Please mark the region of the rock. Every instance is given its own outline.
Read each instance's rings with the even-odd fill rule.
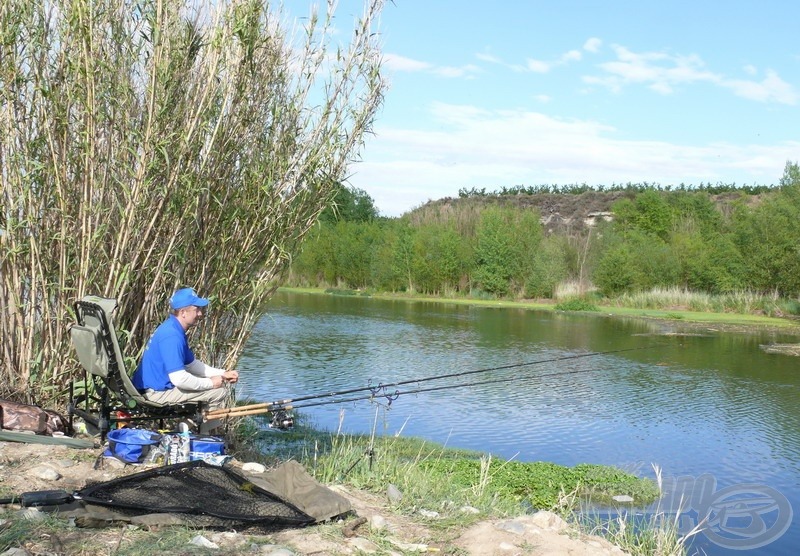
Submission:
[[[246,472],[257,473],[266,473],[266,467],[260,463],[254,462],[247,462],[242,465],[242,470]]]
[[[562,531],[568,528],[568,524],[559,516],[549,511],[538,511],[530,517],[532,523],[541,528],[556,531]]]
[[[374,515],[369,518],[369,524],[371,529],[376,530],[382,530],[387,528],[388,524],[387,520],[383,517],[379,515]]]
[[[349,494],[349,490],[345,486],[340,484],[335,484],[337,485],[329,485],[328,488],[333,491],[337,493],[345,495]]]
[[[219,532],[211,535],[211,541],[219,545],[232,546],[243,544],[247,540],[245,536],[239,533],[233,532]]]
[[[471,506],[466,505],[461,507],[460,507],[459,511],[463,513],[476,515],[480,513],[480,510],[476,508]]]
[[[0,556],[29,556],[29,552],[25,550],[20,548],[12,547],[5,551]]]
[[[102,457],[101,468],[104,469],[109,469],[116,470],[125,468],[126,463],[120,460],[115,457]]]
[[[432,519],[436,519],[440,517],[440,514],[437,512],[424,509],[420,509],[418,513],[424,517]]]
[[[379,548],[376,544],[369,540],[361,537],[355,537],[348,540],[348,544],[349,544],[358,550],[368,554],[373,554],[378,552]]]
[[[399,502],[402,498],[402,494],[398,488],[392,484],[389,484],[387,488],[387,495],[390,501],[394,503]]]
[[[261,552],[267,556],[294,556],[294,552],[291,551],[285,548],[276,548],[272,547],[271,551],[263,551],[263,547]]]
[[[496,529],[506,531],[513,533],[517,535],[524,535],[526,528],[525,524],[517,520],[505,520],[496,524],[495,527]]]
[[[428,547],[426,544],[408,543],[402,542],[398,540],[394,539],[388,539],[390,543],[397,547],[405,552],[428,552]]]
[[[33,468],[29,471],[29,475],[37,478],[49,481],[57,481],[63,476],[54,469],[46,465],[42,465]]]
[[[180,515],[174,514],[168,514],[155,513],[151,514],[146,514],[139,516],[132,516],[130,519],[130,523],[137,526],[154,527],[169,525],[174,525],[176,526],[185,525],[185,520]]]
[[[218,545],[212,542],[201,535],[197,535],[188,543],[200,547],[211,549],[219,549]]]
[[[69,459],[61,459],[56,462],[61,468],[68,468],[72,467],[76,464],[73,460]]]
[[[30,508],[25,508],[16,513],[20,518],[33,521],[42,521],[45,517],[44,513],[36,508],[32,507]]]
[[[501,550],[506,551],[510,551],[515,550],[518,548],[516,545],[509,543],[505,542],[501,542],[498,547]]]
[[[634,498],[628,495],[617,495],[612,497],[613,500],[617,502],[624,503],[630,503],[634,501]]]

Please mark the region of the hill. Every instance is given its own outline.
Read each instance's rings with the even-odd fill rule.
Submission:
[[[541,216],[541,220],[547,233],[565,233],[586,231],[602,220],[609,221],[613,219],[613,205],[623,199],[634,200],[640,189],[631,188],[606,191],[588,190],[578,193],[533,193],[469,195],[456,198],[448,197],[428,202],[404,215],[414,224],[445,220],[456,217],[460,214],[475,214],[484,207],[497,204],[525,209],[536,209]],[[676,195],[707,194],[723,215],[730,216],[736,204],[741,203],[751,206],[757,205],[769,192],[761,191],[756,193],[743,189],[734,189],[717,193],[688,190],[660,191],[665,195]]]

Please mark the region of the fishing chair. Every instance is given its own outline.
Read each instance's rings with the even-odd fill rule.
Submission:
[[[117,307],[117,300],[95,296],[86,296],[74,304],[77,322],[70,327],[70,334],[83,370],[83,390],[76,396],[74,382],[70,384],[70,399],[68,407],[69,423],[71,430],[73,416],[77,416],[98,429],[103,442],[108,431],[120,423],[157,422],[162,430],[166,419],[190,418],[199,426],[203,420],[202,403],[191,403],[172,405],[160,404],[147,399],[135,388],[126,369],[112,320],[113,314]]]

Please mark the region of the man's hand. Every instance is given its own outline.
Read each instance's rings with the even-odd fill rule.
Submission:
[[[238,382],[239,374],[237,370],[230,370],[223,373],[222,377],[226,383],[234,383]]]
[[[219,375],[210,377],[212,384],[212,388],[218,388],[222,387],[225,381],[223,375]]]

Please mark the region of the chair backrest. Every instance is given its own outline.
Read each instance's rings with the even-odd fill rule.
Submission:
[[[145,399],[133,385],[126,369],[113,324],[113,314],[117,306],[117,300],[95,296],[86,296],[75,303],[77,323],[70,328],[72,342],[76,349],[79,361],[87,372],[102,379],[108,389],[126,405],[132,408],[139,404],[147,404]]]

